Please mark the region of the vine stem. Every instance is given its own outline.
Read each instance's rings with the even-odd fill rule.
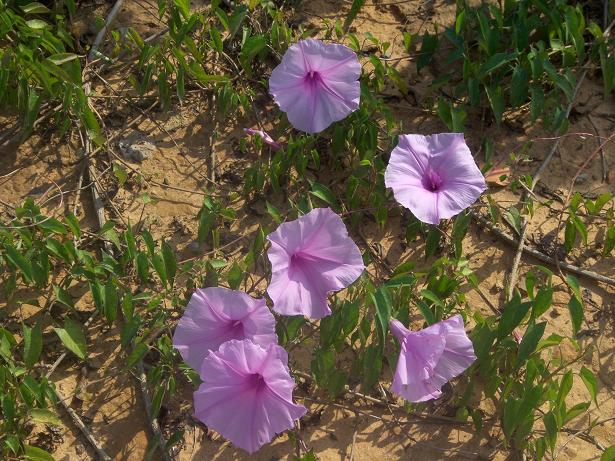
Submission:
[[[520,236],[516,252],[513,261],[512,267],[506,292],[506,299],[511,299],[518,280],[518,271],[521,258],[524,251],[526,235],[531,218],[524,216],[522,219]],[[558,137],[554,142],[548,154],[538,168],[533,176],[531,184],[528,192],[532,193],[542,174],[549,164],[557,151],[562,137]],[[565,118],[567,120],[573,107],[577,94],[586,76],[588,70],[584,70],[581,75],[576,85],[571,99],[566,109]],[[521,202],[524,202],[529,195],[526,191],[522,196]]]
[[[107,31],[115,19],[115,18],[123,5],[124,0],[117,0],[113,7],[110,11],[108,15],[104,25],[101,29],[96,36],[88,56],[88,60],[94,60],[97,53],[98,48],[102,42],[104,38]]]
[[[615,286],[615,279],[609,277],[595,272],[580,268],[580,267],[565,263],[559,261],[559,268],[612,286]],[[507,243],[519,247],[519,242],[514,237],[498,228],[477,212],[470,211],[471,215],[480,226],[486,228]],[[545,262],[557,267],[558,263],[552,258],[539,251],[523,246],[522,251],[543,262]]]

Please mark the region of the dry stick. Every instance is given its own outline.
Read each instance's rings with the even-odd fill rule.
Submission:
[[[156,439],[165,461],[171,461],[165,446],[166,441],[161,431],[157,420],[151,417],[151,400],[147,388],[145,374],[143,370],[143,364],[141,360],[137,364],[139,374],[136,378],[139,383],[150,427]],[[100,227],[104,226],[106,219],[104,213],[104,205],[97,190],[97,185],[94,181],[92,184],[92,191],[96,212]],[[91,154],[89,139],[86,137],[84,141],[86,148],[86,162],[90,165],[88,161]],[[104,241],[105,248],[112,255],[113,249],[109,241]]]
[[[356,391],[351,390],[348,386],[345,386],[344,391],[345,393],[357,398],[376,404],[383,406],[389,406],[396,409],[403,409],[403,407],[397,404],[389,402],[383,399],[376,398]],[[470,423],[467,422],[458,420],[459,419],[438,415],[433,415],[421,413],[411,412],[409,414],[415,417],[433,421],[442,424],[466,425]],[[313,377],[307,373],[297,370],[293,370],[291,373],[313,383]]]
[[[111,461],[112,459],[104,450],[101,445],[78,415],[58,392],[58,391],[51,387],[52,390],[62,406],[69,415],[74,423],[83,434],[95,450],[99,458],[104,461]]]
[[[161,430],[157,419],[152,416],[152,406],[147,387],[147,381],[142,360],[137,363],[138,376],[135,377],[138,380],[143,398],[146,412],[151,429],[162,454],[163,461],[172,461],[172,460],[166,448],[166,440]]]
[[[114,20],[117,14],[121,8],[124,0],[117,0],[115,4],[108,15],[104,25],[95,38],[92,47],[88,56],[88,60],[92,61],[95,57],[98,48],[102,42],[108,29]]]
[[[506,295],[506,299],[510,299],[517,283],[519,265],[525,246],[525,239],[530,219],[524,216],[522,220],[522,226],[517,250],[515,254],[511,271]],[[533,176],[532,182],[529,191],[533,191],[542,174],[552,159],[560,144],[561,137],[558,137],[553,144],[549,153],[545,158]],[[585,78],[588,70],[584,70],[581,75],[576,85],[571,99],[567,107],[565,114],[565,119],[568,118],[581,85]],[[528,195],[524,193],[521,200],[524,202]]]
[[[215,167],[216,169],[216,156],[214,143],[217,136],[216,135],[218,124],[218,117],[216,112],[213,113],[214,120],[209,140],[210,142],[210,156],[209,175],[209,179],[214,185],[216,181]],[[216,96],[214,91],[212,92],[210,100],[210,109],[212,112],[215,111]]]
[[[59,394],[57,390],[53,389],[54,392],[57,398],[65,410],[69,415],[75,425],[82,433],[95,450],[101,460],[106,461],[111,461],[111,459],[103,449],[101,445],[89,429],[83,422],[79,416],[70,406],[63,397]],[[56,361],[48,372],[46,377],[49,377],[66,356],[64,352]],[[87,154],[89,143],[86,135],[85,139],[82,138],[86,151],[83,155]],[[96,310],[85,323],[86,328],[96,315]],[[91,184],[93,195],[96,188],[96,184]],[[96,216],[99,216],[98,211]],[[95,201],[95,207],[96,205],[96,198]]]
[[[605,153],[602,145],[598,130],[591,116],[592,115],[588,115],[588,119],[598,137],[598,140],[600,151],[602,166],[602,183],[609,183],[609,175],[608,166]]]
[[[570,182],[567,194],[565,199],[563,203],[564,208],[559,215],[557,226],[555,230],[555,235],[558,242],[558,240],[563,218],[563,215],[566,208],[569,205],[575,183],[582,171],[584,171],[590,163],[595,157],[598,153],[603,151],[604,146],[615,138],[615,131],[604,141],[598,147],[583,163],[577,170]],[[558,270],[560,266],[559,260],[556,253],[556,258],[555,258]]]
[[[483,216],[476,212],[470,211],[471,215],[480,226],[489,230],[505,242],[513,246],[520,247],[519,242],[514,237],[498,228]],[[564,270],[570,272],[610,285],[615,287],[615,279],[566,263],[560,262],[559,267]],[[539,251],[523,246],[522,251],[541,261],[557,267],[557,262],[552,258]]]

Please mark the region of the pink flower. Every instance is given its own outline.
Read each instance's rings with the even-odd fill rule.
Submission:
[[[421,221],[432,224],[438,224],[440,220],[454,216],[473,204],[486,189],[485,179],[476,164],[462,134],[445,133],[426,136],[418,135],[401,135],[398,144],[393,150],[385,174],[385,185],[392,188],[396,200],[411,211]]]
[[[293,428],[293,423],[306,413],[305,407],[292,403],[292,393],[295,383],[289,374],[287,352],[278,345],[270,344],[266,349],[247,340],[240,341],[232,340],[221,345],[217,352],[210,351],[208,356],[203,360],[200,373],[203,382],[194,394],[195,416],[235,445],[249,452],[253,453],[272,440],[277,433]]]
[[[328,292],[340,290],[352,284],[361,274],[364,269],[361,253],[356,245],[348,235],[346,228],[340,217],[328,208],[317,208],[296,220],[281,224],[277,229],[267,237],[272,244],[267,254],[272,266],[271,281],[267,291],[274,304],[273,309],[282,315],[302,315],[317,319],[332,314],[327,301]]]
[[[255,299],[242,292],[223,288],[211,287],[213,288],[197,289],[190,300],[184,314],[180,320],[174,333],[173,342],[174,347],[179,350],[182,357],[192,368],[199,370],[203,360],[211,350],[216,352],[222,343],[234,339],[242,340],[249,339],[256,343],[265,346],[278,341],[275,331],[275,319],[262,299]]]
[[[269,145],[275,150],[279,150],[281,147],[281,145],[272,139],[270,135],[264,131],[247,128],[243,128],[244,132],[249,135],[253,136],[254,135],[259,136],[265,143]]]
[[[341,120],[359,107],[361,66],[355,53],[345,46],[338,44],[326,44],[318,40],[308,39],[299,41],[287,50],[280,63],[273,71],[269,82],[270,92],[282,111],[286,112],[290,122],[295,128],[310,133],[321,132],[334,122]]]
[[[476,359],[472,343],[465,333],[462,316],[456,315],[448,319],[437,323],[417,332],[408,331],[399,320],[392,319],[389,324],[392,332],[400,342],[401,348],[391,390],[410,402],[420,402],[437,398],[441,395],[441,387],[448,381],[464,372]]]

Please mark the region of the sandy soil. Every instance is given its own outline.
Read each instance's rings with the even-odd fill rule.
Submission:
[[[168,239],[184,259],[201,255],[210,248],[195,248],[196,216],[204,197],[196,192],[207,185],[210,124],[206,103],[195,96],[166,114],[155,112],[131,130],[155,146],[143,162],[131,162],[127,184],[122,188],[112,187],[106,198],[113,202],[112,218],[151,228],[156,237]],[[311,410],[302,424],[301,437],[322,461],[342,460],[449,459],[506,459],[507,453],[500,441],[498,426],[486,426],[481,433],[474,433],[472,426],[418,421],[403,425],[403,430],[396,424],[387,408],[351,399],[329,404],[322,394],[300,390],[297,398]],[[118,331],[95,323],[90,331],[92,357],[83,367],[68,358],[52,377],[59,390],[87,422],[108,453],[116,460],[138,460],[146,458],[149,436],[140,392],[134,379],[119,365]],[[56,139],[45,126],[41,132],[22,145],[11,144],[0,146],[0,193],[4,202],[17,205],[30,195],[41,202],[50,213],[60,214],[73,209],[85,226],[96,227],[89,193],[76,194],[81,167],[76,139]],[[614,290],[586,279],[580,279],[586,298],[586,322],[578,346],[594,346],[587,358],[571,367],[577,372],[583,365],[595,372],[599,381],[598,409],[592,406],[591,419],[605,419],[615,414],[615,336],[613,330]],[[251,458],[206,430],[191,415],[191,386],[184,385],[158,418],[165,432],[182,427],[187,431],[176,460],[289,460],[294,446],[285,434]],[[383,7],[368,2],[353,26],[359,36],[367,32],[393,44],[391,58],[403,56],[402,32],[432,30],[435,24],[448,24],[454,19],[455,3],[437,0],[432,2],[411,1]],[[515,250],[491,233],[473,224],[463,247],[483,291],[494,305],[502,305],[504,284]],[[534,171],[553,141],[538,139],[546,135],[528,122],[525,114],[513,114],[501,128],[470,123],[465,137],[475,153],[483,136],[488,136],[503,160],[527,140],[536,140],[529,152],[530,160],[515,166],[515,175]],[[614,99],[602,100],[600,82],[589,77],[578,95],[571,131],[609,135],[615,125]],[[224,201],[229,191],[241,187],[242,174],[250,161],[237,147],[244,126],[250,125],[246,122],[223,127],[214,147],[218,157],[218,192]],[[361,224],[361,233],[391,267],[411,258],[426,265],[422,243],[406,246],[400,218],[394,212],[384,232],[368,222]],[[543,181],[544,189],[565,197],[570,178],[598,144],[594,138],[571,136],[563,142]],[[94,454],[65,414],[66,425],[56,434],[44,428],[34,435],[53,449],[57,461],[92,459]],[[436,116],[412,106],[402,98],[392,99],[391,108],[406,132],[430,133],[446,130]],[[310,0],[296,18],[307,26],[343,16],[351,3],[340,0]],[[262,218],[263,203],[235,203],[239,219],[222,233],[222,244],[253,232]],[[572,330],[566,306],[569,297],[565,285],[556,277],[555,307],[548,316],[549,332]],[[558,444],[564,447],[560,459],[577,460],[599,459],[600,450],[591,442],[561,434]],[[529,241],[546,252],[557,222],[543,207],[532,220]],[[615,276],[614,258],[597,258],[592,248],[574,253],[568,261],[610,276]],[[613,185],[602,181],[602,165],[598,159],[587,169],[577,190],[593,194],[614,190]],[[133,107],[110,100],[100,103],[100,110],[108,114],[112,132],[139,114]],[[151,14],[128,2],[128,12],[122,16],[121,25],[138,24],[144,35],[161,27]],[[417,82],[414,61],[400,60],[398,70],[408,77],[419,101],[433,75],[426,68]],[[593,430],[590,434],[603,446],[615,445],[615,425],[612,421]],[[490,190],[498,204],[517,203],[519,196],[495,186]],[[489,314],[485,301],[473,290],[467,293],[468,307]],[[581,380],[576,379],[571,394],[572,403],[590,400]],[[553,353],[567,361],[578,354],[573,344],[565,343]],[[109,160],[103,152],[96,163],[103,185],[107,181]],[[59,347],[46,347],[45,363],[51,363],[59,354]],[[494,410],[491,402],[477,397],[475,404],[489,414]],[[76,306],[85,312],[91,310],[91,299],[84,295]],[[607,164],[615,165],[615,145],[605,148]],[[432,412],[448,416],[446,400],[435,404]],[[590,240],[605,238],[597,225],[590,229]],[[300,353],[291,357],[293,365],[306,370]],[[521,274],[538,262],[524,256]],[[234,244],[228,249],[242,255],[246,241]],[[136,181],[138,174],[157,182],[141,185]],[[587,416],[575,422],[578,428],[587,426]],[[385,371],[383,384],[386,388],[391,373]],[[111,154],[122,156],[115,142]],[[144,191],[154,200],[144,205]],[[57,198],[58,187],[66,193]]]

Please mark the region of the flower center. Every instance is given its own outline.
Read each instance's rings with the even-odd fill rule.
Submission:
[[[322,79],[320,74],[316,71],[310,70],[306,75],[304,78],[307,84],[314,86],[320,83]]]
[[[438,191],[441,186],[443,181],[439,174],[435,171],[433,169],[429,168],[425,174],[422,180],[423,187],[427,190],[434,192]]]
[[[243,324],[241,320],[237,320],[229,322],[228,327],[229,332],[233,339],[243,340],[245,337],[244,328]]]
[[[266,386],[266,383],[263,376],[259,373],[254,373],[248,376],[248,381],[251,388],[258,391],[259,390]]]

